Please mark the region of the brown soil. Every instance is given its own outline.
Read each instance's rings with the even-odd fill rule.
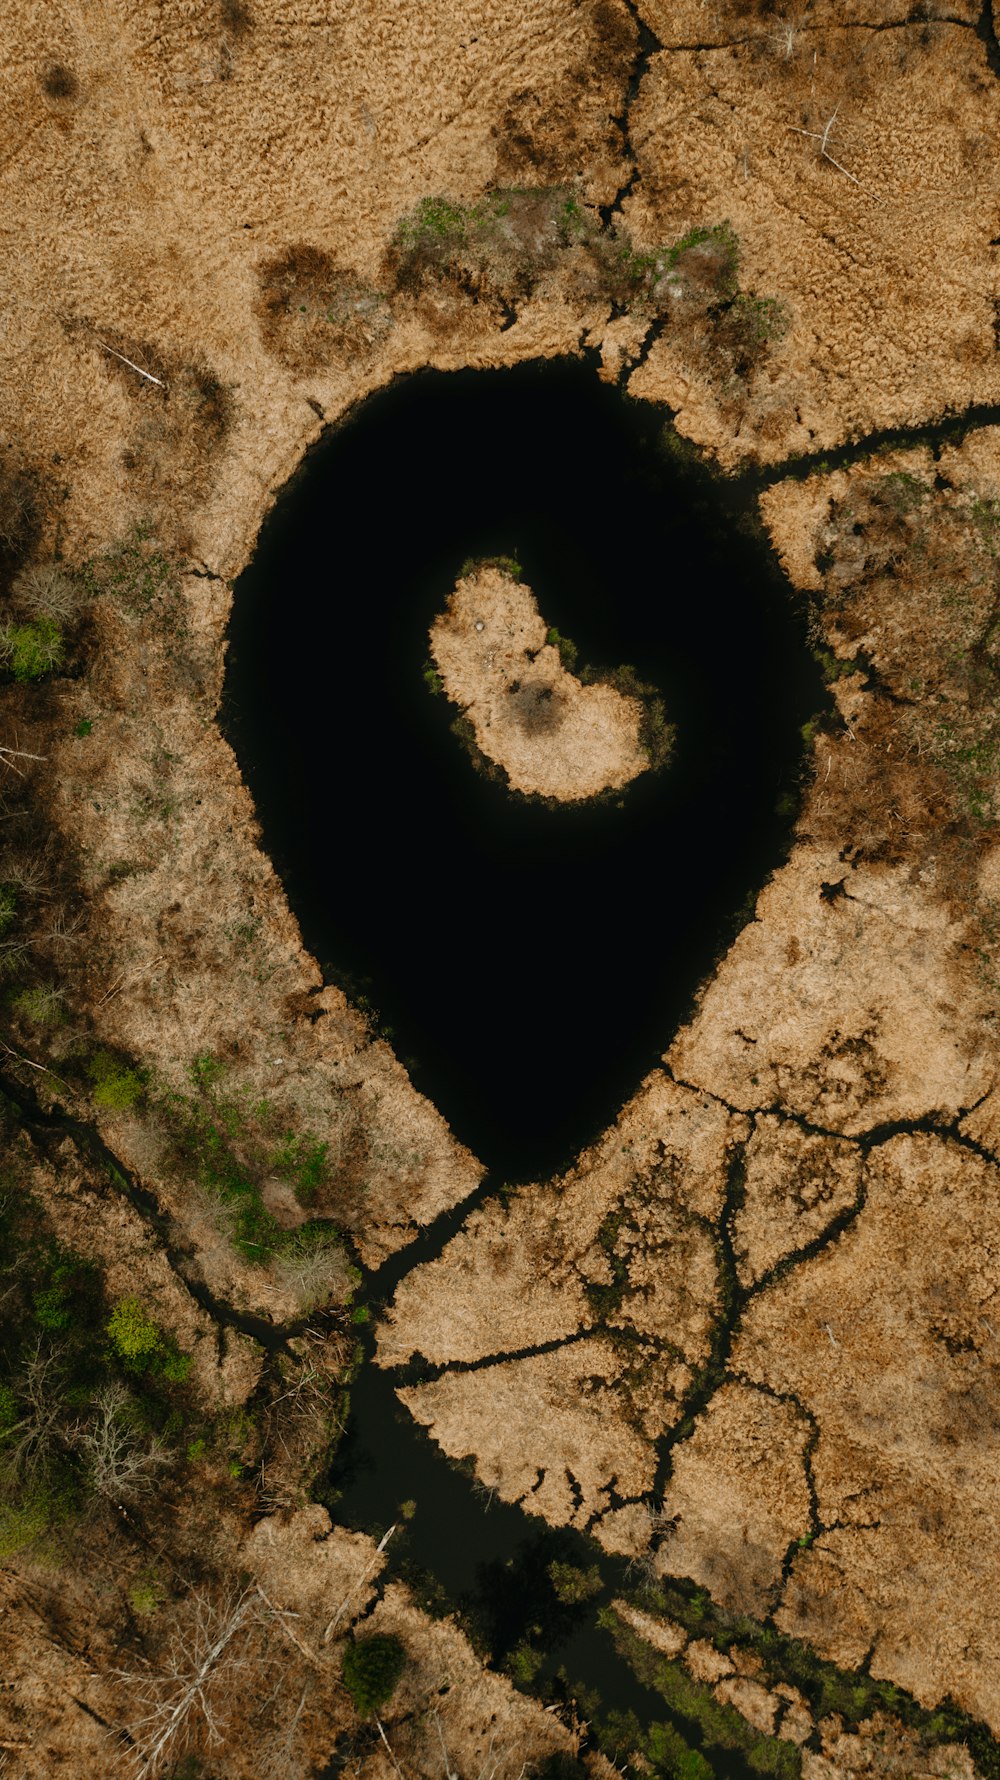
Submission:
[[[485,565],[462,577],[430,632],[431,654],[446,694],[472,725],[477,749],[502,769],[512,790],[568,803],[624,786],[650,765],[640,741],[641,701],[625,696],[609,685],[583,685],[563,664],[530,589],[499,567]]]

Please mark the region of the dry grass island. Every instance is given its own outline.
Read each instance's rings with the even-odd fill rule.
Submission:
[[[670,735],[660,702],[632,679],[633,691],[622,690],[613,681],[598,683],[576,677],[576,647],[546,625],[531,590],[522,582],[517,563],[483,562],[465,572],[430,631],[431,678],[462,711],[460,732],[478,757],[500,769],[511,791],[564,803],[582,800],[621,788],[669,754]]]
[[[1000,1709],[997,1547],[1000,769],[997,600],[1000,553],[1000,386],[996,286],[1000,57],[990,5],[662,0],[429,0],[421,6],[146,0],[102,8],[12,0],[0,55],[4,363],[0,386],[2,1142],[0,1348],[0,1755],[7,1780],[113,1775],[295,1780],[336,1761],[364,1780],[650,1774],[706,1780],[714,1764],[781,1776],[996,1775]],[[318,1496],[358,1361],[356,1275],[473,1191],[482,1173],[393,1055],[305,952],[217,717],[232,580],[251,555],[264,510],[321,426],[397,374],[422,366],[492,366],[580,350],[629,391],[670,405],[678,450],[756,477],[760,517],[806,610],[834,703],[808,730],[809,778],[792,848],[669,1050],[606,1135],[565,1176],[484,1204],[433,1261],[405,1278],[378,1331],[382,1365],[426,1364],[395,1379],[409,1411],[490,1490],[593,1540],[593,1565],[557,1567],[551,1588],[579,1609],[616,1553],[628,1574],[600,1611],[620,1653],[664,1705],[654,1722],[603,1719],[598,1700],[545,1706],[530,1635],[498,1673],[441,1605],[385,1574],[386,1549],[338,1525]]]

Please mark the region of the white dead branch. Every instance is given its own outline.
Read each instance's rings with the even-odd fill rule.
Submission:
[[[383,1536],[373,1556],[343,1600],[327,1625],[323,1635],[323,1643],[328,1642],[335,1628],[346,1609],[376,1565],[378,1560],[396,1529],[398,1523],[394,1523]]]
[[[8,767],[20,777],[25,777],[23,773],[16,763],[20,760],[29,760],[43,763],[48,758],[25,750],[0,745],[0,763]]]
[[[829,140],[838,116],[840,107],[839,103],[825,123],[821,132],[812,131],[796,126],[787,126],[792,131],[819,142],[819,155],[854,183],[860,187],[862,182],[833,156],[829,149]]]
[[[162,388],[167,387],[164,381],[146,370],[103,341],[98,339],[97,343],[103,349],[145,379]]]
[[[210,1745],[223,1742],[223,1713],[232,1703],[236,1675],[263,1667],[261,1652],[241,1636],[266,1618],[258,1589],[252,1588],[220,1600],[199,1589],[191,1594],[186,1621],[179,1625],[161,1666],[144,1672],[119,1671],[120,1679],[133,1688],[141,1711],[128,1727],[136,1751],[135,1780],[154,1775],[184,1744],[199,1717]]]

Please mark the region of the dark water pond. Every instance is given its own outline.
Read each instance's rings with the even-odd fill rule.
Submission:
[[[801,725],[822,698],[787,589],[762,546],[740,528],[739,501],[683,477],[662,450],[663,412],[626,399],[578,360],[493,372],[419,373],[372,397],[313,450],[266,520],[255,557],[236,588],[226,693],[227,725],[307,944],[332,978],[366,990],[413,1075],[462,1139],[500,1175],[522,1179],[553,1171],[606,1126],[665,1046],[745,902],[779,860],[789,823],[777,807],[799,770]],[[637,781],[614,803],[551,809],[514,798],[476,772],[449,728],[455,709],[424,686],[427,632],[467,557],[516,554],[546,620],[577,642],[581,660],[601,668],[629,663],[661,690],[678,739],[670,768]]]
[[[235,589],[225,720],[305,938],[330,978],[366,989],[421,1088],[500,1181],[552,1173],[606,1126],[662,1052],[748,900],[782,857],[801,757],[800,726],[824,699],[788,589],[762,544],[743,523],[741,490],[682,473],[663,448],[664,414],[627,400],[578,360],[498,372],[420,373],[373,397],[312,451],[266,521],[254,560]],[[467,557],[515,554],[544,614],[595,668],[631,664],[661,691],[678,738],[670,767],[633,784],[616,803],[555,810],[516,799],[476,772],[449,728],[454,710],[423,683],[428,631]],[[363,1365],[329,1491],[339,1519],[379,1533],[415,1501],[390,1550],[394,1567],[461,1611],[497,1663],[525,1642],[544,1655],[542,1682],[564,1668],[566,1692],[594,1689],[610,1707],[649,1723],[673,1714],[633,1676],[588,1607],[572,1613],[558,1603],[546,1572],[553,1559],[594,1562],[594,1548],[481,1494],[400,1409],[390,1377]],[[447,1232],[433,1230],[366,1283],[373,1306],[387,1299],[405,1268],[437,1252]],[[710,1750],[717,1774],[749,1774],[739,1754]],[[604,1596],[622,1584],[621,1567],[604,1560]]]

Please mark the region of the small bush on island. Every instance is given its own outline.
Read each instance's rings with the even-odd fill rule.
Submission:
[[[548,1573],[557,1597],[564,1605],[579,1605],[600,1593],[604,1585],[599,1567],[595,1565],[584,1568],[565,1562],[554,1560],[548,1566]]]
[[[351,1641],[345,1648],[343,1660],[343,1681],[358,1711],[363,1717],[376,1713],[391,1698],[406,1665],[406,1651],[400,1640],[393,1635],[374,1634]]]

